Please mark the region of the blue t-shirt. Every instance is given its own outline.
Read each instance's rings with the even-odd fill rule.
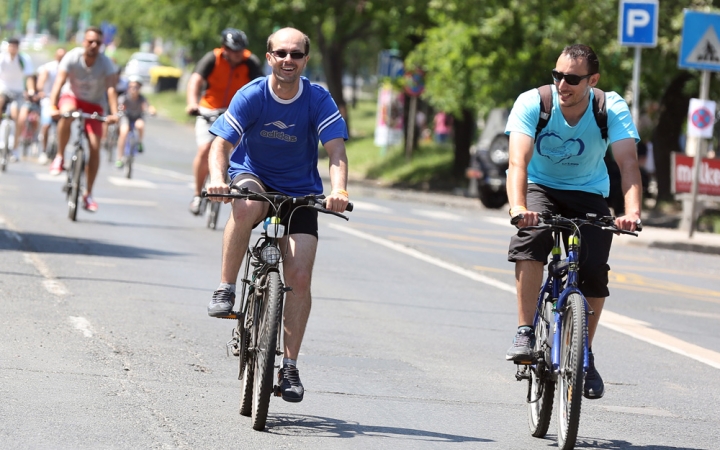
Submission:
[[[553,107],[550,120],[534,142],[534,152],[528,167],[528,183],[534,183],[561,190],[576,190],[609,196],[609,178],[603,158],[607,150],[608,145],[623,139],[633,138],[638,143],[639,136],[626,103],[616,92],[605,92],[608,120],[608,140],[603,140],[592,110],[592,100],[595,94],[591,91],[587,110],[575,126],[568,125],[560,109],[556,86],[552,85]],[[520,94],[514,105],[508,118],[505,133],[518,132],[534,137],[540,113],[540,96],[537,88]]]
[[[231,179],[239,174],[248,173],[257,177],[270,189],[287,195],[300,196],[311,194],[320,194],[324,191],[318,169],[318,141],[324,143],[337,138],[348,139],[346,124],[328,91],[320,86],[314,85],[306,78],[302,76],[297,95],[288,101],[280,98],[270,89],[268,77],[260,77],[247,84],[235,94],[226,112],[217,119],[211,127],[210,132],[232,143],[239,143],[231,154],[229,172]]]

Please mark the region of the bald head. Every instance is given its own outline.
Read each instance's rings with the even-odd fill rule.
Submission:
[[[300,41],[306,55],[309,53],[310,47],[310,42],[309,37],[300,31],[294,28],[287,27],[276,31],[268,37],[267,44],[267,51],[272,52],[276,47],[278,42],[284,42],[293,41],[297,42]]]

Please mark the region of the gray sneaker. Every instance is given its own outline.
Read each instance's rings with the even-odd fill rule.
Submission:
[[[512,346],[508,350],[506,354],[506,360],[518,363],[523,363],[530,364],[534,358],[535,335],[534,330],[527,328],[523,328],[518,330],[514,338]]]
[[[212,299],[207,308],[209,317],[225,317],[231,314],[235,299],[235,293],[224,289],[214,291]]]
[[[195,215],[200,215],[201,203],[202,200],[200,196],[194,196],[190,204],[189,209],[191,213]]]
[[[304,388],[300,380],[298,369],[294,365],[285,364],[278,372],[278,382],[280,389],[282,399],[288,402],[300,402],[303,400],[304,392]]]

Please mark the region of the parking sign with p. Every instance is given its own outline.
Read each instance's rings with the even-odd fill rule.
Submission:
[[[626,46],[647,47],[655,47],[657,43],[658,17],[658,0],[621,0],[619,7],[619,23],[618,36],[620,45]]]

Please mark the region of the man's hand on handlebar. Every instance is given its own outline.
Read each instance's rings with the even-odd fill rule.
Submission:
[[[336,212],[341,213],[345,211],[349,202],[347,191],[341,189],[337,189],[332,191],[329,196],[326,197],[325,206],[326,209]]]
[[[117,114],[111,114],[107,116],[106,117],[106,123],[111,124],[117,123],[119,119]]]
[[[186,112],[188,115],[195,116],[199,114],[199,106],[196,104],[188,104],[186,107]]]
[[[640,231],[641,227],[641,223],[640,218],[637,214],[627,214],[620,217],[616,218],[615,223],[618,229],[629,231]]]
[[[523,228],[531,226],[536,226],[539,224],[539,220],[540,214],[536,212],[532,211],[525,210],[517,213],[512,216],[511,223],[518,228]]]
[[[206,190],[208,194],[230,194],[230,189],[227,183],[223,180],[216,180],[211,178],[210,182],[207,186]],[[212,201],[217,202],[230,203],[232,200],[232,198],[222,197],[207,197]]]

